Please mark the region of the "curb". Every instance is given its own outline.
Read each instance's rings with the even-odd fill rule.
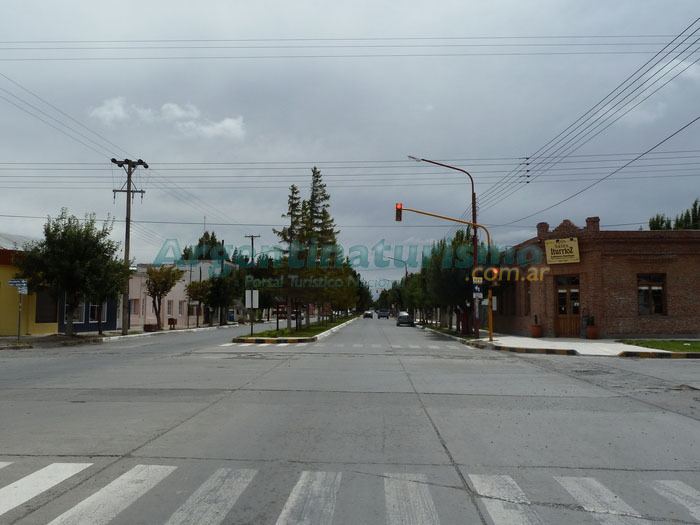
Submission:
[[[123,339],[161,335],[169,334],[188,333],[192,333],[211,330],[225,329],[239,326],[238,322],[225,325],[209,327],[189,328],[170,330],[165,330],[150,332],[144,332],[135,334],[121,335],[107,336],[99,338],[99,342],[105,342]]]
[[[640,358],[673,359],[700,359],[700,352],[671,352],[665,353],[650,351],[624,351],[618,356],[621,357]]]
[[[351,318],[352,319],[314,336],[304,337],[292,337],[270,338],[240,337],[236,337],[231,342],[238,343],[270,344],[279,343],[305,343],[314,342],[326,337],[346,326],[357,319],[358,317]]]
[[[492,343],[476,340],[470,340],[458,337],[450,334],[446,334],[428,327],[421,327],[432,332],[458,341],[464,345],[480,349],[503,351],[514,353],[539,354],[560,355],[591,357],[609,357],[632,358],[659,359],[700,359],[700,352],[679,352],[657,351],[624,351],[615,356],[583,356],[577,351],[573,349],[530,348],[499,346]]]
[[[32,344],[28,343],[18,343],[14,344],[11,344],[0,346],[0,351],[5,350],[27,349],[29,349],[34,348]]]

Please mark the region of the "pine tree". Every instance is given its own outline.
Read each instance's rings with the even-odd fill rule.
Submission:
[[[298,187],[294,184],[289,187],[288,206],[287,212],[280,217],[289,219],[289,226],[285,226],[280,230],[272,230],[279,237],[281,241],[289,245],[293,242],[298,239],[301,232],[302,223],[302,203]]]
[[[664,214],[658,214],[649,219],[649,230],[679,230],[700,229],[700,199],[696,199],[693,203],[690,208],[676,216],[674,220],[665,216]]]

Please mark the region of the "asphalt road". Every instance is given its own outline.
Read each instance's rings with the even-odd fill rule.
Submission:
[[[246,327],[128,339],[92,346],[0,352],[0,523],[67,524],[297,523],[340,524],[598,523],[700,523],[700,392],[694,389],[700,378],[700,362],[522,355],[472,349],[418,328],[396,327],[393,320],[360,319],[320,342],[303,345],[226,345]]]

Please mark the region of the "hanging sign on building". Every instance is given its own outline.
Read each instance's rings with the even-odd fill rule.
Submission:
[[[553,264],[576,263],[580,262],[578,240],[575,236],[570,238],[554,239],[545,240],[546,259],[548,264]]]

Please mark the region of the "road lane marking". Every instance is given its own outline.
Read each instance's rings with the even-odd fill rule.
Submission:
[[[0,489],[0,516],[16,507],[23,504],[54,486],[62,482],[92,465],[92,463],[53,463],[33,473],[26,476],[15,482]]]
[[[260,343],[262,344],[258,344],[258,346],[263,347],[270,346],[270,343]]]
[[[423,474],[408,474],[402,473],[394,474],[385,474],[384,484],[386,508],[386,525],[439,525],[439,520],[435,506],[427,484],[427,477]]]
[[[289,345],[289,343],[279,343],[275,346],[280,347],[285,347]]]
[[[303,471],[277,520],[277,525],[307,524],[331,525],[334,513],[337,494],[341,480],[341,472],[317,472]]]
[[[235,345],[235,343],[231,342],[230,343],[220,344],[219,347],[227,347]]]
[[[436,345],[429,345],[428,348],[431,349],[440,349],[440,347]]]
[[[176,466],[150,465],[137,465],[51,522],[49,525],[105,525],[175,470]]]
[[[686,508],[692,517],[700,521],[700,492],[691,486],[679,480],[656,480],[649,482],[655,491],[666,498],[679,504]]]
[[[587,511],[602,514],[598,518],[600,522],[609,525],[623,525],[639,523],[638,519],[641,515],[610,490],[594,478],[586,477],[561,477],[555,476],[555,478],[570,495]]]
[[[401,345],[392,345],[392,348],[399,349],[403,348],[402,347]]]
[[[257,470],[245,469],[238,470],[227,468],[220,468],[195,491],[171,517],[165,525],[196,525],[201,523],[212,524],[221,524],[256,474]]]
[[[422,348],[418,345],[409,345],[409,348],[414,349],[419,349]]]
[[[12,464],[11,462],[0,462],[0,469],[1,469],[8,466]]]
[[[380,344],[372,344],[371,347],[374,348],[380,348],[383,346]]]
[[[518,485],[509,475],[468,475],[477,493],[481,496],[480,500],[496,525],[504,524],[525,525],[541,522],[535,512],[528,507],[530,501]]]
[[[365,345],[357,343],[352,345],[354,346],[352,347],[357,348],[361,348]]]
[[[244,343],[240,344],[241,347],[245,347],[250,346],[254,343]]]

